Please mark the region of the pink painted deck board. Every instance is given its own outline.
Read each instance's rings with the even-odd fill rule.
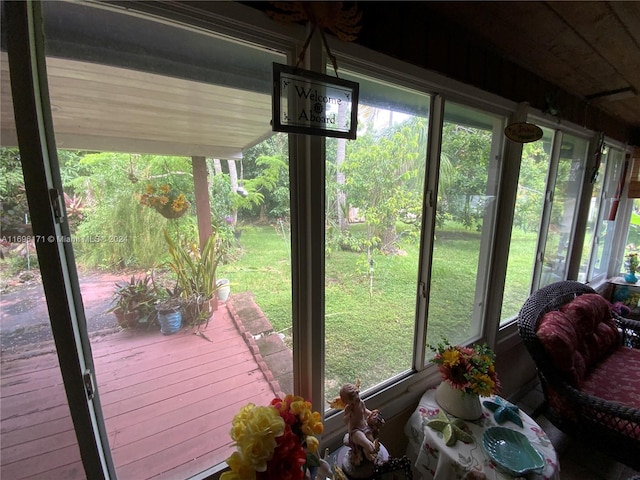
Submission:
[[[275,394],[227,310],[222,306],[204,332],[210,342],[185,329],[171,336],[164,336],[158,331],[124,331],[91,339],[100,398],[118,478],[138,480],[152,477],[171,480],[187,478],[223,460],[233,451],[228,433],[233,417],[245,403],[268,404]],[[0,406],[2,439],[0,477],[14,480],[54,478],[80,479],[84,477],[55,354],[44,353],[28,358],[3,358],[1,371],[2,395]]]

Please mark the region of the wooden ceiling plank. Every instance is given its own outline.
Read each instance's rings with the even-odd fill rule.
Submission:
[[[542,2],[465,2],[465,8],[461,9],[453,3],[442,4],[438,2],[436,8],[444,8],[451,15],[456,15],[451,21],[459,21],[464,25],[471,28],[477,35],[489,41],[516,63],[551,82],[571,91],[597,84],[593,78],[582,70],[573,67],[571,59],[578,55],[584,57],[585,51],[580,52],[580,39],[572,32],[566,32],[566,26],[560,18]],[[557,46],[562,42],[571,42],[573,52],[568,56]],[[481,19],[490,19],[494,25],[500,25],[500,28],[494,28]],[[458,11],[465,11],[464,17],[460,18]],[[591,92],[595,86],[587,89]]]
[[[132,153],[163,155],[192,156],[201,156],[225,159],[242,159],[241,149],[223,145],[196,144],[162,140],[147,141],[128,137],[104,137],[92,135],[84,135],[76,133],[68,134],[63,133],[57,136],[58,147],[64,149]]]
[[[154,119],[158,122],[175,121],[183,121],[203,123],[217,122],[222,124],[233,122],[239,125],[256,123],[269,124],[271,117],[271,109],[239,108],[233,109],[233,114],[228,108],[221,108],[215,105],[203,107],[184,105],[179,108],[169,106],[150,108],[146,105],[139,105],[117,101],[106,103],[102,101],[96,101],[92,102],[88,99],[70,102],[61,97],[53,105],[53,114],[59,118],[66,118],[91,116],[108,121],[126,121],[130,118],[144,117]]]
[[[177,114],[191,114],[195,116],[199,114],[205,114],[209,111],[228,111],[231,117],[240,117],[245,112],[252,112],[263,113],[269,120],[271,116],[271,99],[267,97],[269,101],[245,101],[241,99],[197,98],[182,99],[174,96],[145,98],[126,92],[119,92],[115,94],[106,94],[98,95],[95,90],[79,87],[66,86],[62,87],[54,84],[50,87],[51,95],[51,104],[61,109],[63,105],[91,105],[98,104],[117,105],[128,110],[138,110],[175,112]]]
[[[609,7],[615,12],[619,20],[624,26],[627,32],[633,39],[636,47],[640,50],[640,2],[636,1],[613,1],[608,3]]]
[[[569,3],[561,2],[551,2],[550,7],[568,23],[589,45],[599,57],[599,61],[609,64],[616,75],[604,74],[602,67],[593,73],[602,75],[603,91],[609,91],[636,85],[640,80],[640,48],[636,49],[625,48],[634,42],[621,20],[607,2],[586,2],[577,8]],[[599,92],[590,92],[594,94]]]
[[[123,85],[116,87],[113,82],[103,80],[94,82],[50,75],[49,79],[50,89],[64,89],[71,91],[82,89],[96,96],[127,95],[141,100],[146,99],[157,101],[167,101],[172,100],[195,103],[202,101],[222,101],[231,105],[242,104],[258,104],[262,105],[270,103],[270,95],[253,93],[213,86],[200,91],[189,88],[188,84],[178,89],[161,89],[155,90],[143,85]]]

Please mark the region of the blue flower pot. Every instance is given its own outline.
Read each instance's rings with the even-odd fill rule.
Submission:
[[[638,279],[637,278],[635,274],[636,273],[630,272],[632,273],[627,273],[624,277],[625,281],[629,283],[636,283]]]
[[[170,335],[175,333],[180,330],[182,323],[182,315],[180,311],[175,312],[158,312],[158,320],[160,324],[161,328],[161,333],[165,335]]]

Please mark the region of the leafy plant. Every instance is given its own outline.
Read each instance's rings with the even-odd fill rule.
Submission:
[[[117,283],[114,298],[115,305],[108,312],[120,312],[124,315],[135,314],[137,324],[144,324],[148,325],[154,323],[156,316],[154,305],[156,302],[156,292],[150,276],[146,275],[142,278],[136,278],[134,274],[127,283]]]
[[[224,249],[216,231],[207,239],[201,251],[194,243],[185,248],[176,243],[165,229],[164,236],[169,248],[169,252],[172,258],[170,265],[177,278],[177,283],[182,293],[186,315],[197,323],[210,317],[209,313],[204,305],[213,298],[218,286],[216,280],[216,270],[224,253]]]
[[[180,287],[176,284],[173,289],[167,288],[157,289],[157,300],[155,306],[156,311],[161,312],[174,312],[180,310],[183,306],[184,302],[181,293]]]

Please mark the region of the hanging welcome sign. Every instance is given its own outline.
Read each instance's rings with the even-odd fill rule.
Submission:
[[[272,130],[276,131],[352,139],[356,138],[359,83],[349,81],[290,66],[273,63],[273,81],[274,89],[272,101],[273,113]]]

